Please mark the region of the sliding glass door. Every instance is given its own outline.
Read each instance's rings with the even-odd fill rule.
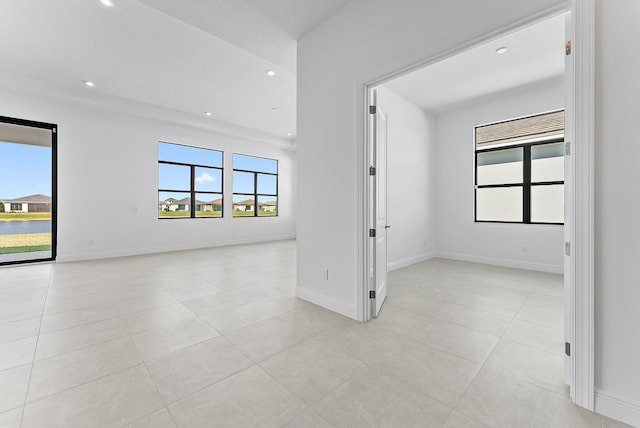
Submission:
[[[5,117],[0,117],[0,264],[7,264],[54,260],[56,251],[56,157],[57,129],[55,125]]]

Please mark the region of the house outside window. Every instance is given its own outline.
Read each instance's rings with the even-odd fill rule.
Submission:
[[[273,217],[278,215],[278,160],[233,153],[233,217]]]
[[[163,142],[158,142],[158,218],[188,218],[223,217],[223,153],[220,151]]]
[[[528,224],[564,224],[564,110],[515,119],[475,127],[475,222],[523,223]]]

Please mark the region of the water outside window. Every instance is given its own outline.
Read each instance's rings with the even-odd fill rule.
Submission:
[[[0,157],[3,161],[0,170],[0,263],[8,263],[52,258],[52,145],[27,144],[4,141],[0,133]],[[17,125],[1,124],[6,131],[9,127],[28,128]],[[37,130],[48,134],[50,139],[50,130]]]

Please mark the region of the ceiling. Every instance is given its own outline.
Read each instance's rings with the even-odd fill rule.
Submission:
[[[144,4],[170,15],[209,34],[227,41],[245,50],[270,61],[291,72],[296,71],[296,40],[318,25],[347,4],[351,0],[179,0],[139,0]]]
[[[435,115],[449,112],[497,93],[564,76],[564,14],[527,27],[431,65],[405,75],[384,84],[387,87],[427,111]],[[508,52],[499,55],[495,51],[501,47],[508,47]]]
[[[2,57],[1,72],[34,78],[54,85],[82,87],[88,98],[102,94],[164,107],[204,117],[205,112],[210,112],[210,118],[260,131],[283,138],[295,138],[296,104],[296,40],[345,5],[348,0],[113,0],[115,7],[106,7],[98,0],[49,0],[45,1],[1,0],[0,5],[0,50]],[[87,79],[96,83],[93,88],[83,88]],[[276,71],[275,77],[267,77],[266,70]]]
[[[40,82],[38,91],[44,84],[81,92],[83,100],[101,96],[114,100],[135,101],[171,109],[209,120],[236,125],[284,139],[295,139],[296,111],[296,40],[345,6],[350,0],[114,0],[115,7],[106,7],[98,0],[49,0],[45,1],[1,0],[0,5],[0,73],[16,76],[16,83],[30,77]],[[391,82],[387,86],[429,111],[440,112],[471,99],[493,92],[562,74],[563,17],[535,25]],[[504,55],[494,55],[495,48],[504,44],[511,49]],[[91,89],[83,86],[87,79],[96,83]],[[275,77],[266,76],[267,70],[275,71]]]

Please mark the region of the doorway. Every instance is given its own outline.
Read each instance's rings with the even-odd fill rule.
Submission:
[[[56,255],[57,185],[56,161],[57,157],[57,125],[7,117],[0,117],[0,157],[3,161],[0,171],[0,254],[0,265],[4,265],[55,260]]]
[[[592,103],[576,104],[576,98],[591,100],[593,89],[593,46],[587,43],[592,27],[593,5],[579,6],[573,2],[566,20],[566,37],[561,43],[566,52],[566,67],[563,73],[566,79],[564,86],[567,120],[565,134],[568,143],[566,151],[565,165],[566,177],[564,245],[560,270],[564,271],[566,363],[566,379],[571,388],[571,397],[577,404],[593,410],[593,276],[592,267],[583,262],[592,257],[593,237],[584,222],[589,222],[593,214],[590,195],[592,191],[589,178],[592,174],[591,162],[593,138]],[[365,253],[370,255],[364,267],[366,281],[363,292],[364,321],[372,317],[369,291],[375,289],[377,268],[375,246],[372,241],[365,238],[363,242]],[[370,214],[364,218],[371,219],[376,202],[371,190],[374,179],[368,176],[365,180],[365,210]],[[505,30],[503,35],[558,15],[559,11],[555,10],[542,17],[536,17]],[[366,85],[366,107],[372,105],[371,90],[403,74],[399,72],[395,75]],[[457,49],[426,63],[430,65],[467,50],[468,46],[464,49]],[[375,149],[375,140],[368,131],[365,153],[372,153]],[[576,25],[580,28],[579,35],[584,38],[585,44],[581,45],[574,32]],[[492,36],[477,42],[476,47],[498,39]],[[576,136],[583,137],[582,146],[570,145]],[[580,62],[580,67],[587,67],[587,72],[576,73],[576,61]],[[576,212],[587,212],[586,218],[577,217]],[[367,113],[367,123],[376,119]],[[580,166],[581,176],[576,176],[576,166]],[[578,56],[574,50],[578,45],[582,50]],[[369,131],[376,128],[369,125]],[[583,282],[585,286],[577,286]]]

